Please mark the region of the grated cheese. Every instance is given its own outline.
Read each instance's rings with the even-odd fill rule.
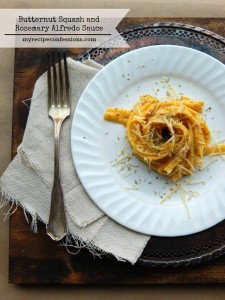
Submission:
[[[213,159],[200,168],[200,170],[203,170],[210,166],[211,164],[217,161],[217,158],[211,158]],[[214,152],[213,155],[216,155]],[[218,156],[218,153],[217,154]]]
[[[123,147],[117,155],[120,156],[125,154],[123,153],[127,150],[124,148]]]
[[[125,189],[130,190],[139,190],[139,188],[134,186],[127,186],[129,187],[125,187]]]
[[[125,169],[126,167],[126,165],[124,165],[120,167],[116,172],[118,173]]]
[[[166,192],[166,195],[161,199],[160,204],[164,203],[168,198],[169,198],[179,189],[180,185],[177,185],[171,189],[167,194]]]
[[[194,176],[194,174],[189,170],[181,165],[177,167],[179,167],[179,168],[184,170],[190,174],[190,175]]]
[[[122,161],[127,158],[130,159],[132,158],[132,154],[127,154],[125,155],[119,159],[115,161],[112,163],[110,164],[113,166],[114,166]]]
[[[187,161],[192,170],[195,171],[195,168],[194,167],[191,163],[189,159],[185,158],[183,159],[186,161]]]
[[[225,137],[223,137],[218,140],[216,141],[219,143],[223,143],[225,141]]]
[[[171,137],[171,138],[167,140],[164,144],[166,144],[170,142],[174,139],[174,136]]]
[[[198,120],[190,126],[191,128],[195,126],[201,122],[201,120]]]
[[[179,189],[182,201],[185,207],[187,214],[188,219],[192,218],[191,217],[189,208],[187,202],[183,188],[180,186],[180,189]]]
[[[205,184],[205,181],[201,180],[197,181],[193,181],[187,180],[184,182],[189,185],[196,185],[201,184]]]

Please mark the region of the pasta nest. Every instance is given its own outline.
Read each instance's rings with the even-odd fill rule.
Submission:
[[[140,97],[139,102],[135,104],[132,110],[128,110],[119,108],[108,108],[104,116],[106,120],[115,122],[126,125],[126,134],[134,154],[151,168],[161,174],[171,177],[173,181],[178,181],[182,176],[194,174],[196,165],[199,169],[202,166],[203,156],[218,151],[217,146],[209,147],[210,139],[210,132],[208,127],[202,117],[202,113],[204,101],[193,101],[188,97],[184,97],[177,99],[161,101],[149,95],[144,95]]]

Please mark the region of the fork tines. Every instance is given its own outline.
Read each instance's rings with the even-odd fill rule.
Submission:
[[[48,102],[49,108],[53,106],[57,106],[60,107],[61,105],[69,107],[70,106],[69,99],[69,81],[68,70],[65,51],[62,51],[58,50],[57,52],[51,51],[52,52],[47,52],[47,72],[48,98]]]

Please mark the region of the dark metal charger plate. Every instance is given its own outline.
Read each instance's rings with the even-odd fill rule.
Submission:
[[[225,64],[225,38],[202,28],[186,24],[171,22],[154,22],[131,27],[129,30],[119,32],[131,47],[127,49],[117,48],[109,48],[113,44],[117,44],[117,40],[111,40],[107,45],[108,48],[89,49],[77,58],[82,61],[89,57],[102,64],[105,65],[122,54],[135,49],[151,45],[158,45],[167,44],[178,45],[193,48],[208,54]],[[139,259],[138,264],[152,266],[171,266],[175,267],[192,265],[205,262],[222,255],[225,253],[225,220],[215,226],[199,233],[181,237],[175,237],[171,238],[153,236],[150,240]]]

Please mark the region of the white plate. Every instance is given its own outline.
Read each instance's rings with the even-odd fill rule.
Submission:
[[[194,191],[199,194],[187,202],[191,218],[187,217],[187,210],[178,192],[169,199],[160,205],[161,197],[175,184],[153,171],[149,172],[148,167],[134,156],[130,161],[122,160],[128,163],[127,168],[118,172],[123,163],[111,164],[118,158],[118,154],[123,147],[128,151],[132,151],[125,137],[125,130],[124,126],[104,121],[103,117],[105,110],[109,107],[116,107],[131,108],[141,94],[157,94],[159,98],[165,96],[166,89],[161,80],[163,76],[169,79],[171,84],[178,93],[182,93],[194,99],[201,99],[205,101],[204,115],[211,131],[216,138],[225,137],[225,66],[215,59],[201,52],[188,48],[169,45],[160,45],[141,48],[125,54],[111,62],[98,73],[87,86],[80,99],[73,118],[71,138],[73,158],[78,175],[86,191],[99,208],[103,210],[108,216],[124,226],[141,233],[159,236],[178,236],[192,234],[208,228],[225,219],[225,161],[220,157],[206,169],[196,172],[193,181],[203,181],[204,183],[189,185],[185,183],[186,178],[181,181],[182,186],[188,191],[185,197],[187,201],[190,191]],[[206,157],[205,163],[211,162],[211,157]],[[135,190],[128,189],[134,186],[138,188]]]

